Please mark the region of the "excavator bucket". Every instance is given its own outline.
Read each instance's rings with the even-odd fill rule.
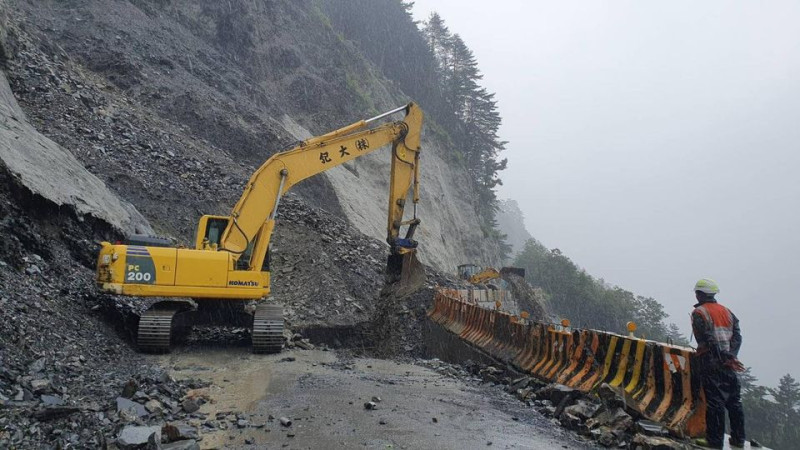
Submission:
[[[388,286],[392,286],[392,291],[394,291],[396,296],[401,296],[408,295],[415,292],[424,286],[426,276],[424,267],[419,261],[416,256],[416,250],[402,254],[393,253],[389,255],[387,263],[386,281]]]

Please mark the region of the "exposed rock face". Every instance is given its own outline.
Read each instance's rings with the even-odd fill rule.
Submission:
[[[0,160],[5,167],[18,181],[32,192],[45,198],[60,206],[71,205],[79,215],[90,215],[103,220],[124,232],[131,233],[152,233],[148,223],[133,206],[115,196],[102,181],[85,169],[83,165],[70,153],[48,138],[42,135],[29,124],[12,93],[4,74],[0,71]]]
[[[497,254],[484,246],[480,228],[476,220],[472,202],[477,196],[470,186],[466,173],[443,160],[442,155],[445,151],[434,139],[422,139],[420,199],[417,213],[423,222],[414,238],[421,242],[420,261],[454,274],[457,265],[467,261],[476,261],[488,264],[499,262]],[[386,236],[386,221],[390,164],[390,150],[386,148],[324,173],[332,185],[339,203],[348,220],[360,231],[370,236],[383,240]],[[294,121],[292,129],[298,141],[312,136],[308,130],[299,130]],[[409,206],[406,210],[406,218],[413,212]],[[387,102],[385,109],[391,108]],[[396,119],[400,119],[402,115],[398,114]]]
[[[340,38],[310,1],[204,3],[179,0],[168,3],[115,1],[81,2],[67,13],[17,0],[14,15],[25,19],[34,42],[58,42],[58,46],[41,45],[49,59],[69,60],[57,68],[59,77],[67,70],[78,84],[62,83],[70,96],[83,96],[93,112],[101,111],[112,122],[77,127],[89,142],[70,142],[76,133],[64,133],[57,114],[41,118],[69,151],[82,151],[78,158],[114,190],[144,213],[159,231],[181,238],[191,237],[197,213],[228,213],[251,172],[272,153],[289,148],[301,138],[324,133],[410,101],[352,46]],[[467,174],[452,159],[453,150],[435,127],[435,118],[430,115],[424,135],[421,174],[422,201],[417,214],[423,220],[416,237],[421,243],[420,260],[452,273],[460,262],[471,261],[497,266],[499,257],[493,245],[485,240],[473,206],[477,198]],[[344,217],[360,231],[381,241],[385,240],[390,150],[386,148],[308,180],[293,188],[308,203]],[[141,152],[141,159],[126,166],[119,152]],[[198,172],[207,172],[212,181],[187,187],[199,177]],[[160,173],[165,161],[178,173]],[[76,110],[72,123],[84,113]]]
[[[95,242],[110,239],[112,225],[124,232],[150,232],[150,226],[122,198],[151,220],[158,232],[178,237],[188,244],[200,213],[228,213],[254,168],[271,154],[292,145],[304,128],[318,134],[409,101],[374,78],[367,82],[373,104],[360,103],[347,89],[343,66],[367,74],[371,69],[345,44],[309,10],[311,2],[225,2],[222,9],[239,6],[260,8],[261,53],[237,44],[242,36],[224,37],[226,18],[215,2],[106,0],[74,3],[67,10],[57,1],[0,0],[0,43],[3,47],[0,105],[0,281],[0,408],[0,447],[39,448],[47,445],[102,448],[108,445],[151,445],[163,423],[187,422],[201,416],[196,404],[182,405],[187,386],[155,372],[123,339],[130,328],[128,308],[140,312],[148,301],[102,295],[94,287]],[[342,183],[318,176],[282,201],[271,260],[276,300],[285,305],[291,327],[316,324],[347,326],[368,321],[379,303],[385,257],[384,233],[388,148],[347,168],[340,168]],[[423,252],[435,261],[483,260],[488,251],[468,208],[452,211],[474,198],[439,158],[435,135],[425,137],[424,197],[429,206],[418,238],[432,241]],[[430,284],[423,293],[398,305],[401,336],[392,341],[402,352],[417,352],[418,328],[433,293]],[[373,239],[360,233],[342,218],[364,228],[374,221]],[[171,445],[197,449],[197,443],[187,439]],[[226,426],[249,426],[241,417]],[[430,283],[443,281],[430,274]]]
[[[5,0],[0,0],[0,64],[9,57],[8,53],[7,44],[8,24],[9,18],[7,6]]]

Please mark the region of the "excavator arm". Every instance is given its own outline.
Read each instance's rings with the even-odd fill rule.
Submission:
[[[486,268],[481,271],[473,275],[469,278],[469,282],[473,284],[481,284],[491,280],[500,278],[501,276],[500,272],[493,268]]]
[[[415,218],[404,223],[403,218],[405,203],[410,191],[413,187],[413,204],[419,200],[418,175],[422,111],[412,102],[406,106],[305,141],[290,150],[276,154],[255,171],[248,182],[242,195],[230,215],[231,219],[220,240],[220,249],[234,253],[234,260],[245,254],[248,247],[252,247],[248,270],[261,270],[275,224],[275,219],[281,197],[298,182],[372,152],[388,144],[392,144],[392,155],[388,212],[387,240],[394,252],[404,252],[408,243],[399,238],[401,226],[408,225],[411,239],[418,220]],[[367,128],[370,123],[402,110],[407,111],[404,120]]]

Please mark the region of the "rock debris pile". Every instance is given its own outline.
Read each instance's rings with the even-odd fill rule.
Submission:
[[[543,321],[547,321],[549,316],[544,306],[546,303],[546,298],[542,289],[532,287],[524,278],[514,274],[510,273],[503,275],[503,279],[508,283],[513,297],[516,301],[520,310],[528,312],[532,320]]]
[[[638,450],[652,450],[687,449],[692,448],[690,444],[682,439],[670,436],[668,430],[660,424],[644,419],[638,413],[626,407],[622,398],[607,384],[601,385],[596,395],[590,396],[563,385],[542,383],[534,378],[520,374],[509,368],[467,361],[460,365],[448,364],[437,359],[420,361],[443,375],[467,381],[474,381],[478,380],[500,386],[509,394],[514,396],[547,417],[554,423],[576,432],[584,439],[606,448],[626,448]]]
[[[167,422],[196,420],[185,404],[192,391],[203,386],[190,380],[179,382],[171,379],[163,369],[149,365],[121,339],[114,327],[102,314],[101,299],[95,293],[91,267],[96,249],[91,239],[114,233],[102,224],[80,219],[67,208],[59,208],[29,193],[0,171],[0,232],[6,237],[0,247],[0,448],[99,448],[114,442],[122,448],[142,437],[142,427],[160,427]]]

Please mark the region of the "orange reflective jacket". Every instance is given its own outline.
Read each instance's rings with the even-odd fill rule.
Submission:
[[[738,328],[738,320],[729,309],[714,301],[698,304],[692,314],[693,331],[698,341],[698,354],[706,353],[712,348],[716,347],[719,351],[737,354],[741,342],[741,338]]]

